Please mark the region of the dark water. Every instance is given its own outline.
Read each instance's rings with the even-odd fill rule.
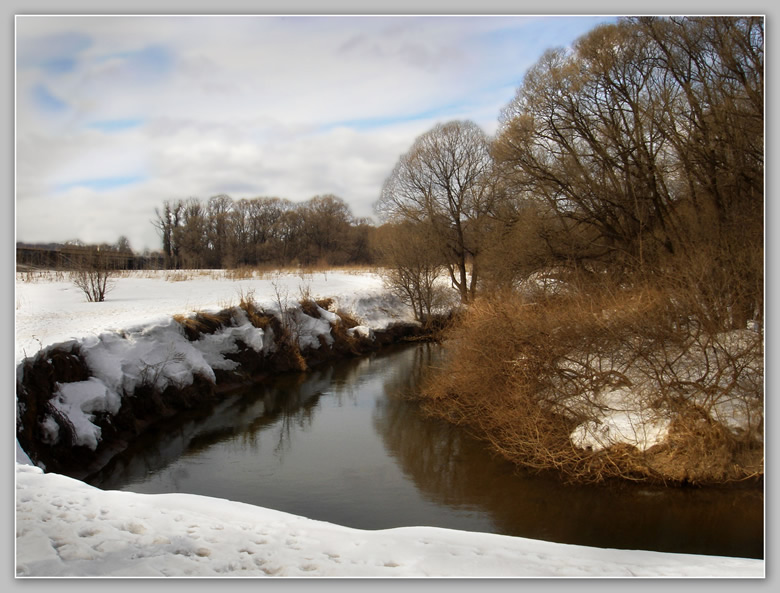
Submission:
[[[750,488],[685,490],[641,487],[568,487],[548,478],[521,475],[455,427],[421,417],[415,406],[396,396],[413,389],[422,374],[441,359],[440,347],[419,344],[356,360],[345,361],[304,374],[287,376],[225,399],[207,415],[181,417],[140,441],[88,482],[103,488],[149,493],[188,492],[244,502],[356,528],[375,529],[420,525],[488,532],[590,546],[763,558],[764,522],[762,489]]]

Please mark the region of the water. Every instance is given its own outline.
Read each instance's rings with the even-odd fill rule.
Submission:
[[[361,529],[380,529],[414,525],[424,525],[494,533],[591,546],[762,558],[763,554],[763,492],[755,488],[683,490],[640,487],[565,486],[550,478],[522,475],[509,464],[496,458],[460,429],[421,416],[416,407],[398,395],[412,391],[426,369],[440,360],[441,348],[427,344],[400,348],[357,360],[345,361],[304,374],[289,375],[228,397],[207,413],[184,415],[147,435],[88,482],[103,488],[149,493],[186,492],[234,500]]]

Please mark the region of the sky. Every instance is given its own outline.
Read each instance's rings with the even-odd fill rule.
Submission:
[[[317,195],[334,194],[347,202],[356,217],[371,217],[384,180],[417,137],[438,123],[465,119],[475,121],[488,134],[495,133],[501,109],[511,101],[526,72],[548,48],[568,45],[601,22],[615,20],[606,17],[442,16],[26,16],[16,16],[16,240],[26,242],[79,241],[113,243],[125,235],[135,251],[162,247],[152,221],[162,202],[226,194],[235,200],[262,196],[304,201]]]

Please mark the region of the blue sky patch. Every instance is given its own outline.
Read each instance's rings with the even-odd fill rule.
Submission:
[[[119,59],[123,60],[124,75],[135,80],[156,80],[168,74],[173,69],[174,61],[174,54],[169,48],[161,44],[151,44],[139,50],[118,52],[104,56],[103,60]]]
[[[401,114],[339,121],[324,125],[319,129],[322,131],[328,131],[340,127],[346,127],[361,131],[370,130],[415,121],[430,119],[434,119],[438,117],[447,118],[472,105],[467,102],[456,102],[414,113]]]
[[[90,47],[93,43],[92,37],[82,33],[64,32],[36,38],[19,38],[17,45],[17,65],[22,68],[40,68],[50,74],[59,74],[72,71],[76,66],[78,54]]]
[[[74,70],[77,62],[74,58],[66,57],[57,57],[40,63],[40,67],[48,74],[56,75],[59,74],[63,74]]]
[[[142,126],[145,120],[141,118],[123,118],[125,119],[103,120],[95,121],[88,124],[86,127],[107,133],[112,133],[119,132]]]
[[[43,84],[37,84],[32,89],[32,98],[36,106],[41,110],[48,113],[59,113],[67,109],[68,105],[66,102],[56,96]]]
[[[149,179],[144,175],[132,175],[128,176],[121,176],[80,180],[58,184],[55,189],[59,192],[63,192],[78,187],[88,188],[97,191],[103,191],[115,189],[125,186],[143,182]]]

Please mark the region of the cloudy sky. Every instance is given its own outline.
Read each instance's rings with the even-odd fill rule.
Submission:
[[[345,199],[356,216],[370,216],[383,181],[415,138],[441,121],[472,119],[491,135],[495,131],[500,110],[511,100],[525,72],[547,48],[567,45],[607,18],[595,17],[418,17],[60,16],[16,16],[16,240],[42,242],[78,239],[87,242],[115,242],[120,235],[128,237],[134,250],[159,249],[161,242],[151,222],[155,208],[170,200],[226,194],[236,199],[271,195],[299,202],[328,192]]]

